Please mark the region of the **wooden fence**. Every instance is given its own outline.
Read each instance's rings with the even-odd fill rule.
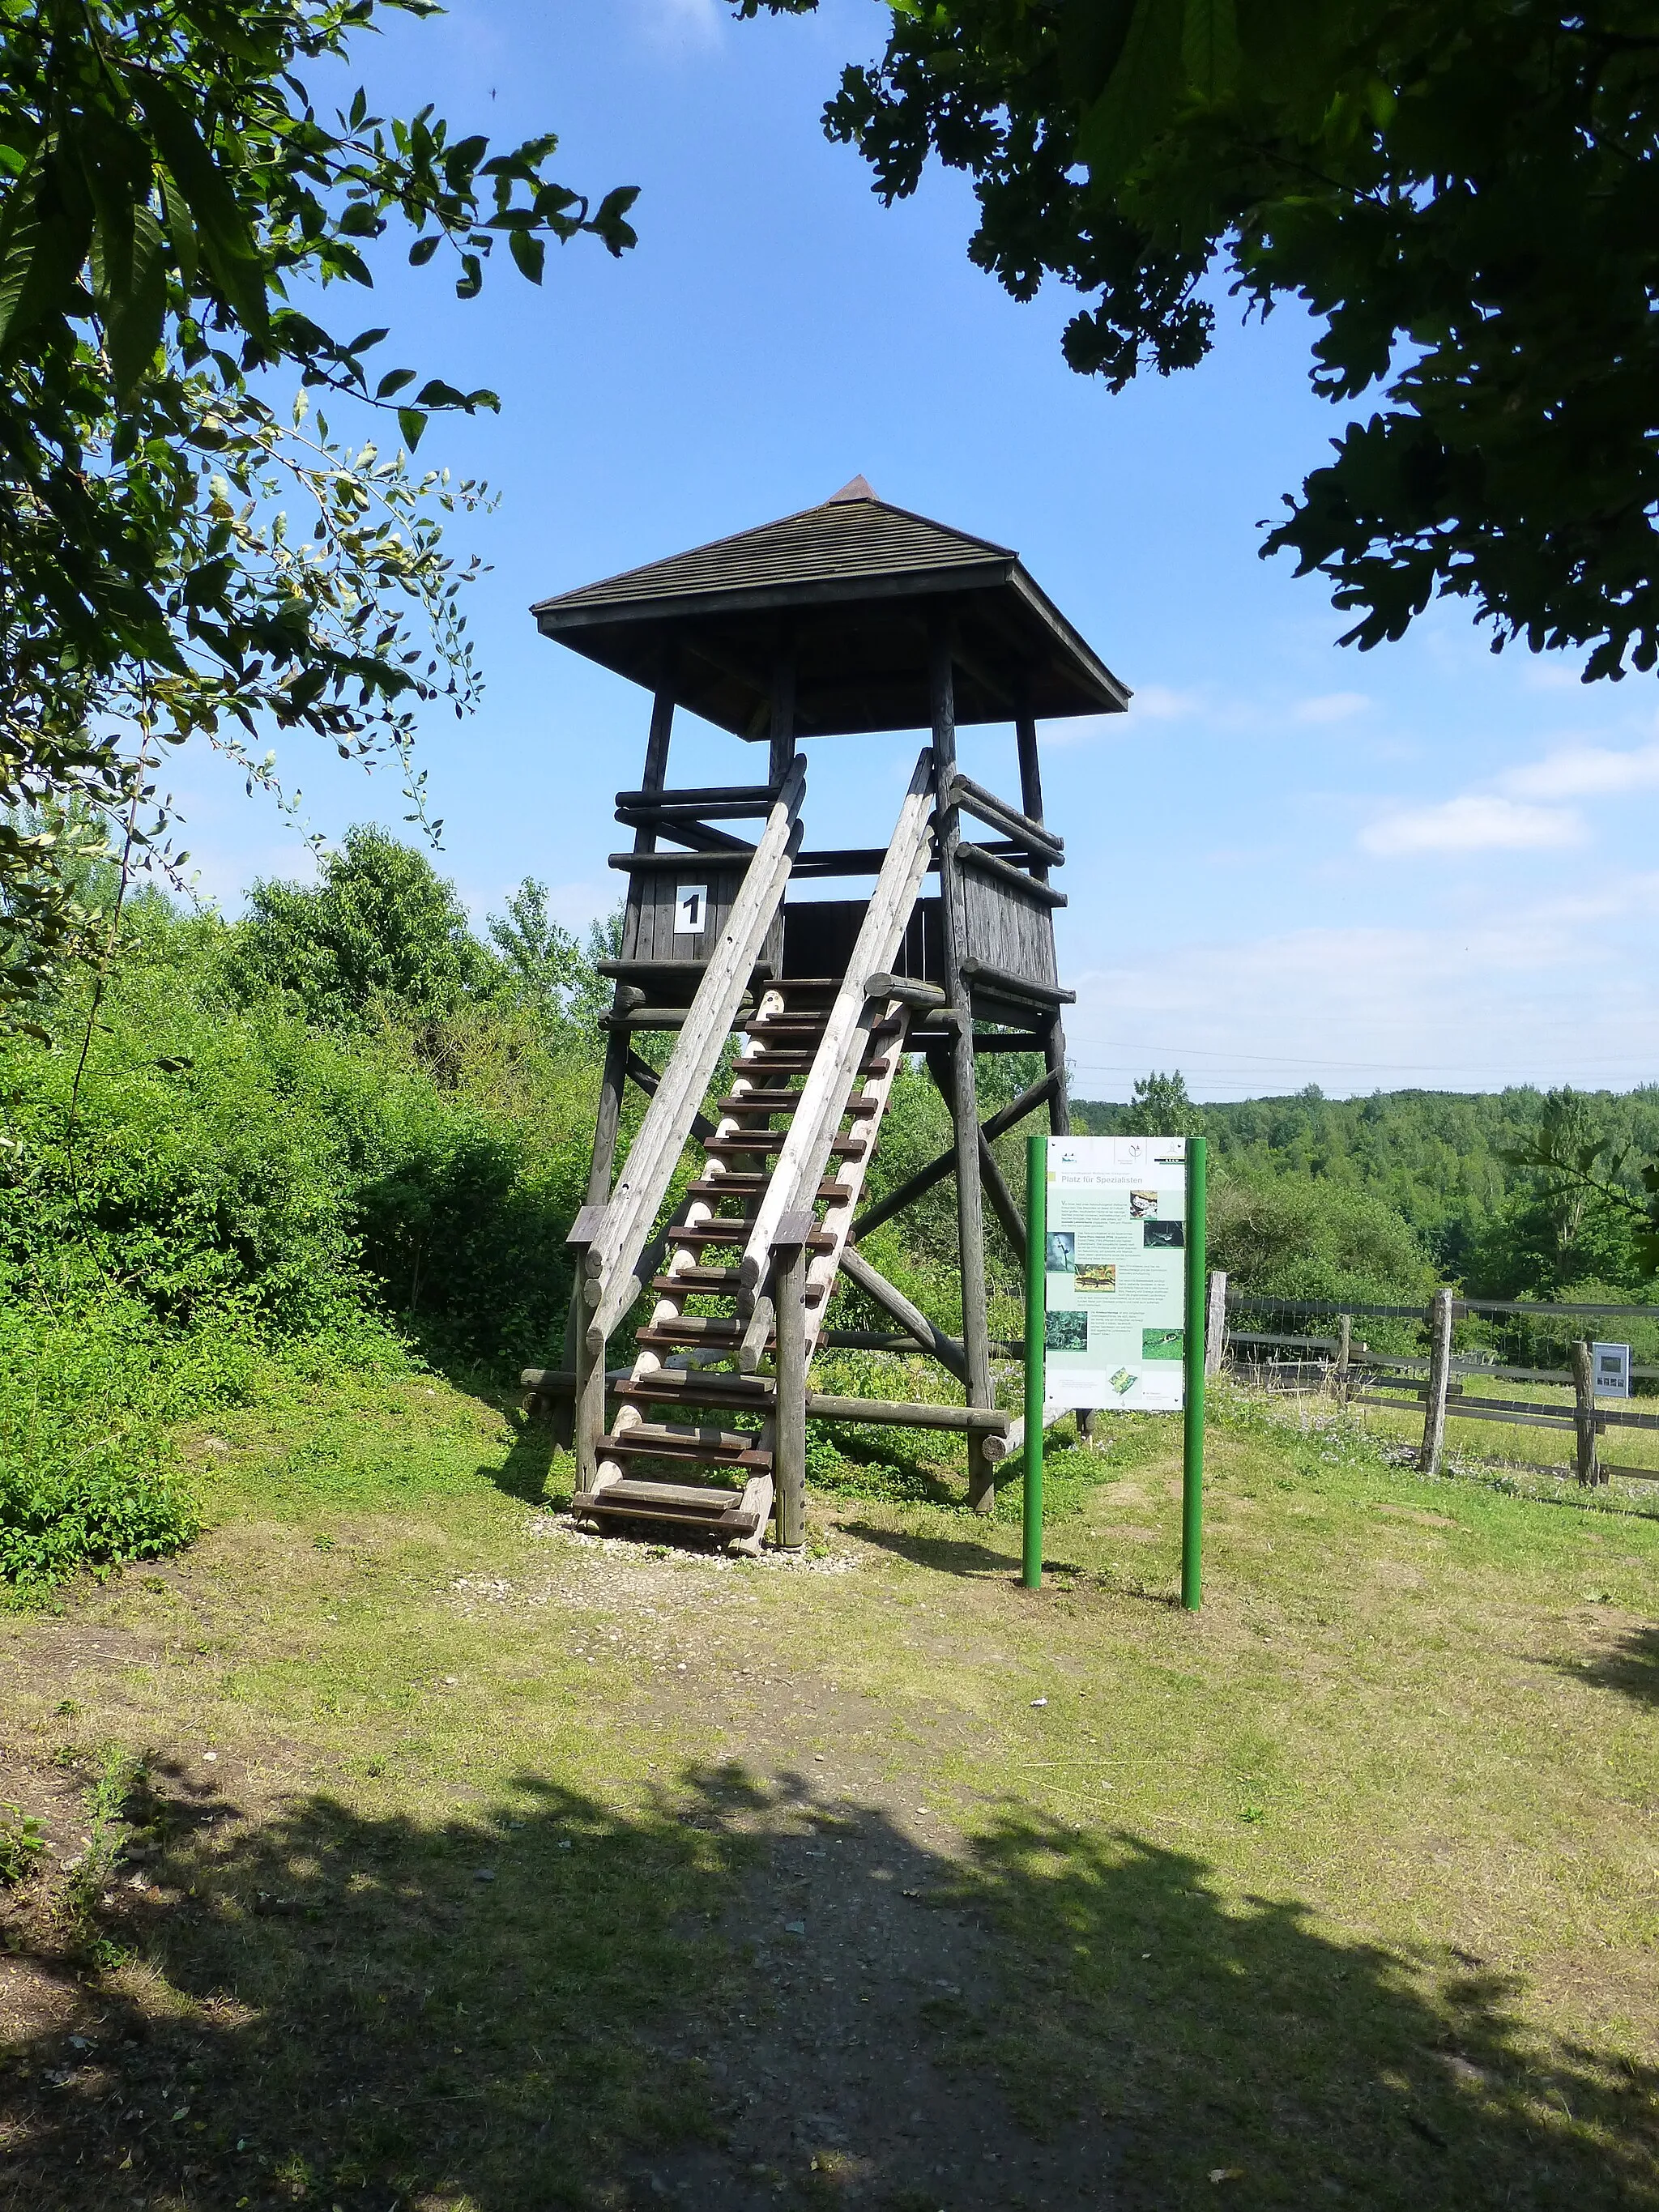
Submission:
[[[1424,1406],[1424,1434],[1419,1463],[1435,1473],[1443,1460],[1446,1422],[1462,1420],[1571,1432],[1575,1439],[1575,1470],[1581,1483],[1594,1484],[1611,1477],[1659,1484],[1659,1469],[1601,1462],[1596,1440],[1610,1429],[1659,1430],[1659,1412],[1629,1411],[1627,1401],[1599,1402],[1594,1389],[1588,1325],[1629,1319],[1659,1324],[1659,1307],[1595,1304],[1564,1304],[1464,1298],[1443,1289],[1425,1306],[1340,1304],[1331,1301],[1281,1299],[1237,1293],[1218,1275],[1212,1277],[1206,1364],[1212,1370],[1224,1364],[1281,1392],[1333,1392],[1342,1403],[1404,1408],[1413,1401]],[[1513,1364],[1456,1356],[1452,1345],[1455,1321],[1486,1316],[1519,1317],[1528,1324],[1558,1321],[1571,1336],[1567,1368]],[[1428,1340],[1425,1354],[1402,1357],[1375,1352],[1357,1335],[1355,1324],[1367,1319],[1409,1320],[1421,1328]],[[1573,1389],[1573,1404],[1514,1401],[1471,1394],[1466,1376],[1493,1381],[1559,1383]],[[1334,1333],[1236,1327],[1234,1318],[1334,1322]],[[1633,1379],[1659,1382],[1659,1364],[1632,1364]]]

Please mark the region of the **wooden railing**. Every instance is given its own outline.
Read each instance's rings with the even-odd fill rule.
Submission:
[[[580,1215],[569,1241],[586,1246],[582,1266],[591,1316],[585,1333],[590,1352],[596,1354],[641,1292],[635,1267],[666,1193],[767,935],[781,903],[801,834],[799,817],[805,785],[805,757],[798,754],[776,797],[719,942],[710,957],[668,1062],[608,1201]]]

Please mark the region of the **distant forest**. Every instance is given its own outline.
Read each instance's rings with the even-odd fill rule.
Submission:
[[[1316,1085],[1291,1096],[1194,1105],[1178,1074],[1143,1079],[1132,1102],[1073,1101],[1073,1126],[1102,1134],[1163,1127],[1207,1136],[1219,1181],[1258,1192],[1298,1186],[1304,1195],[1362,1193],[1400,1218],[1421,1242],[1439,1275],[1480,1296],[1571,1296],[1599,1284],[1646,1297],[1651,1286],[1633,1251],[1628,1224],[1595,1202],[1546,1188],[1539,1176],[1504,1157],[1534,1141],[1547,1121],[1569,1128],[1577,1142],[1602,1141],[1601,1160],[1634,1189],[1640,1164],[1659,1157],[1659,1085],[1624,1093],[1514,1088],[1493,1094],[1406,1090],[1342,1100],[1327,1098]]]

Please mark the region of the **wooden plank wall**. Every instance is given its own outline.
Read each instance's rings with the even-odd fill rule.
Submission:
[[[1034,891],[1027,894],[1002,874],[992,875],[966,865],[961,870],[969,957],[1012,977],[1053,988],[1058,983],[1051,902]]]

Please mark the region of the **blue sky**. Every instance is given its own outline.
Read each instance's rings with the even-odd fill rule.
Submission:
[[[1564,1081],[1626,1086],[1659,1076],[1659,1002],[1648,953],[1659,902],[1652,831],[1659,778],[1659,701],[1651,678],[1585,689],[1567,661],[1492,653],[1459,607],[1436,610],[1399,647],[1346,651],[1322,584],[1257,558],[1258,524],[1322,458],[1337,419],[1307,388],[1308,325],[1292,311],[1243,328],[1228,308],[1216,354],[1199,371],[1113,396],[1066,369],[1057,347],[1069,295],[1017,307],[964,258],[973,206],[959,179],[936,173],[913,202],[884,210],[857,155],[823,139],[817,116],[844,61],[878,52],[886,11],[873,0],[828,0],[816,18],[735,25],[719,0],[458,0],[448,17],[363,41],[357,70],[382,113],[424,105],[504,142],[556,128],[556,174],[582,191],[638,183],[639,249],[617,262],[588,240],[552,255],[539,291],[501,261],[473,304],[456,303],[439,264],[416,273],[384,252],[374,300],[333,295],[331,320],[392,325],[385,358],[501,392],[501,416],[432,426],[422,455],[489,479],[501,504],[457,533],[492,564],[470,608],[489,688],[470,722],[434,717],[422,746],[449,872],[481,918],[527,873],[547,881],[572,925],[614,902],[612,793],[637,781],[648,704],[642,694],[537,635],[531,600],[815,503],[859,471],[887,499],[1009,545],[1137,695],[1128,715],[1047,730],[1047,811],[1068,842],[1060,970],[1079,995],[1067,1032],[1080,1096],[1123,1097],[1134,1073],[1180,1066],[1196,1096]],[[232,912],[253,875],[310,872],[296,832],[210,758],[185,759],[175,778],[203,889]],[[808,805],[813,842],[884,839],[920,740],[890,736],[812,744]],[[282,764],[325,837],[358,819],[402,820],[398,789],[291,744]],[[752,757],[731,738],[682,722],[672,780],[738,780]],[[969,735],[969,772],[1014,790],[1011,733]]]

